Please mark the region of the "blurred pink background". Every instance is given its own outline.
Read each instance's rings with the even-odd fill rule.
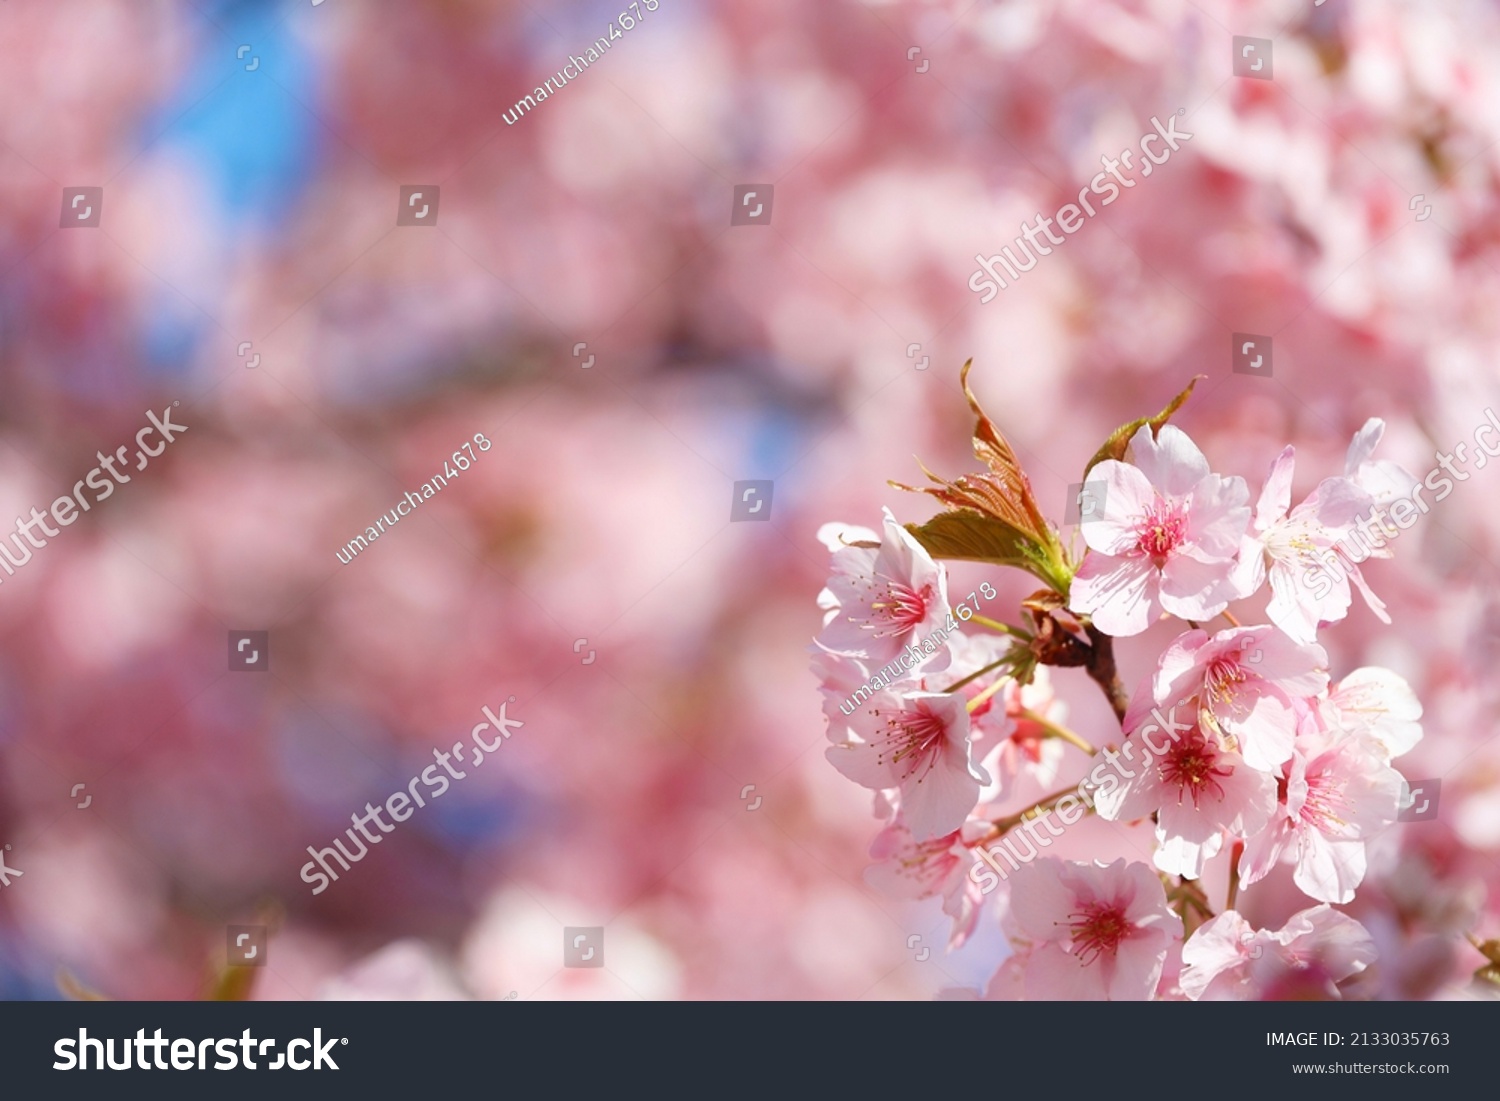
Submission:
[[[225,955],[225,926],[276,918],[256,998],[918,998],[983,980],[1005,953],[991,914],[968,947],[947,958],[939,903],[903,904],[864,885],[871,800],[827,765],[820,702],[806,659],[827,561],[813,534],[824,521],[922,520],[930,505],[885,483],[971,470],[960,363],[1059,520],[1067,490],[1105,434],[1207,374],[1178,420],[1219,470],[1258,485],[1284,443],[1298,447],[1297,499],[1341,465],[1350,435],[1371,415],[1389,422],[1381,453],[1421,475],[1499,403],[1500,13],[1487,3],[1014,0],[952,3],[662,0],[602,58],[511,126],[501,115],[620,18],[608,3],[10,0],[0,22],[0,524],[47,505],[173,400],[184,437],[0,584],[0,838],[19,877],[0,890],[0,997],[58,998],[57,969],[114,998],[193,998]],[[1325,636],[1336,674],[1376,662],[1405,675],[1424,702],[1426,738],[1402,771],[1443,780],[1439,820],[1395,827],[1372,848],[1372,877],[1350,908],[1382,945],[1370,996],[1445,997],[1482,961],[1459,934],[1499,935],[1500,745],[1495,741],[1500,469],[1480,470],[1366,573],[1396,622],[1385,628],[1361,605]],[[1184,149],[986,305],[966,285],[978,254],[992,255],[1180,107]],[[317,897],[297,873],[367,803],[381,803],[509,696],[523,726],[494,758],[405,823]],[[495,447],[346,566],[334,554],[478,432]],[[1053,679],[1085,736],[1114,722],[1091,682],[1062,670]],[[1274,336],[1274,378],[1230,372],[1231,332]],[[1303,904],[1276,875],[1245,897],[1247,917],[1272,926]],[[1233,35],[1274,39],[1274,81],[1232,76]],[[229,672],[227,633],[269,630],[270,672]],[[603,926],[604,968],[563,968],[563,928]],[[770,521],[730,523],[734,481],[774,480]],[[103,186],[100,226],[59,229],[64,187]],[[775,185],[770,224],[730,226],[736,184]],[[1065,856],[1140,856],[1090,820],[1068,835]],[[396,226],[402,185],[441,187],[435,225]],[[1147,674],[1170,627],[1119,645],[1127,684]],[[962,592],[986,575],[1014,600],[1036,586],[961,566]]]

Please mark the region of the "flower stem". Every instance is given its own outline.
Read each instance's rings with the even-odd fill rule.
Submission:
[[[1049,736],[1056,737],[1078,748],[1090,756],[1097,755],[1098,750],[1079,735],[1033,711],[1024,709],[1016,717],[1036,724],[1044,729]]]
[[[1201,886],[1195,881],[1182,879],[1168,894],[1169,903],[1175,903],[1184,925],[1184,936],[1189,936],[1205,921],[1216,917],[1203,894]],[[1197,917],[1190,917],[1189,909],[1196,913]]]
[[[1013,815],[993,821],[989,832],[969,843],[970,848],[1002,836],[1028,819],[1055,808],[1064,798],[1077,795],[1077,785],[1054,792]],[[1089,807],[1087,812],[1091,812],[1093,808]]]
[[[1243,626],[1236,617],[1226,609],[1226,610],[1221,613],[1225,619],[1229,622],[1232,627],[1238,627]]]
[[[997,678],[993,683],[968,702],[966,707],[971,714],[986,702],[989,698],[1006,684],[1006,678]]]
[[[1233,845],[1230,857],[1230,862],[1228,887],[1225,907],[1225,911],[1234,909],[1236,902],[1240,884],[1239,863],[1245,848],[1244,840],[1236,840]]]
[[[970,617],[969,621],[989,628],[995,631],[1026,641],[1031,641],[1032,635],[1024,630],[976,613]]]
[[[944,691],[950,693],[955,692],[984,675],[1008,663],[1011,660],[1008,656],[983,667],[958,681]]]

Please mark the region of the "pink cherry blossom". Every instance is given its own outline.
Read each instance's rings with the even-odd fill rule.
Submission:
[[[1194,724],[1181,729],[1163,729],[1153,720],[1132,733],[1121,748],[1118,768],[1125,781],[1116,787],[1102,787],[1096,798],[1096,812],[1105,820],[1132,821],[1156,813],[1158,847],[1152,858],[1158,869],[1191,879],[1201,876],[1204,863],[1220,851],[1226,834],[1244,838],[1264,828],[1276,807],[1276,783],[1271,776],[1248,766],[1239,754],[1224,748],[1218,739]],[[1168,712],[1168,727],[1183,726]]]
[[[857,658],[831,653],[814,643],[809,648],[811,669],[819,680],[819,691],[823,698],[823,711],[828,723],[827,733],[830,740],[839,741],[847,735],[848,717],[868,693],[861,693],[871,682],[871,675],[866,665]]]
[[[1261,880],[1280,859],[1295,862],[1294,882],[1305,894],[1318,901],[1339,904],[1350,902],[1367,869],[1365,841],[1395,821],[1404,789],[1403,777],[1386,763],[1384,749],[1361,733],[1317,729],[1310,714],[1299,735],[1292,759],[1284,766],[1276,813],[1271,827],[1248,841],[1240,863],[1241,881],[1247,886]]]
[[[902,694],[884,690],[875,693],[849,721],[853,736],[828,748],[827,757],[846,777],[865,787],[877,790],[898,789],[901,811],[914,838],[927,841],[959,829],[978,802],[981,786],[989,782],[989,774],[973,760],[967,706],[960,693],[911,692]]]
[[[918,841],[899,816],[877,835],[871,845],[870,856],[875,862],[865,870],[865,879],[873,887],[895,897],[917,900],[942,895],[943,911],[954,920],[948,949],[960,948],[975,928],[984,896],[967,873],[974,860],[972,853],[964,844],[959,830],[925,841]]]
[[[1292,510],[1290,502],[1295,450],[1288,445],[1274,461],[1257,505],[1250,532],[1245,535],[1235,576],[1240,597],[1249,597],[1269,579],[1273,594],[1266,615],[1295,642],[1314,643],[1319,623],[1337,622],[1346,616],[1351,600],[1349,581],[1354,570],[1331,571],[1326,567],[1337,560],[1337,547],[1372,504],[1369,495],[1350,479],[1339,477],[1325,479],[1308,498]]]
[[[1387,507],[1398,498],[1409,497],[1418,484],[1417,479],[1397,463],[1386,460],[1372,461],[1370,457],[1383,435],[1386,423],[1380,418],[1370,418],[1354,436],[1346,454],[1345,477],[1360,487],[1377,507]]]
[[[981,795],[984,803],[1007,799],[1018,777],[1027,776],[1040,785],[1050,785],[1057,776],[1066,745],[1036,722],[1031,715],[1062,723],[1066,716],[1066,707],[1056,698],[1046,666],[1035,667],[1031,684],[1022,686],[1002,668],[992,676],[980,677],[957,690],[972,704],[970,723],[974,757],[992,777],[991,785]],[[960,681],[998,662],[1016,646],[1012,639],[987,633],[954,636],[952,664],[942,673],[918,678],[920,687],[930,691]],[[993,690],[996,678],[1003,682],[999,690]]]
[[[1018,780],[1026,777],[1042,788],[1051,787],[1056,780],[1067,748],[1064,742],[1053,736],[1030,715],[1061,723],[1066,719],[1067,708],[1057,699],[1046,667],[1037,667],[1031,684],[1023,686],[1009,678],[1004,688],[986,703],[994,705],[991,710],[1004,716],[1003,736],[998,739],[976,738],[976,748],[982,760],[995,777],[994,800],[1003,800],[1011,795]],[[973,716],[977,726],[982,722],[978,707]]]
[[[980,676],[957,690],[968,701],[977,701],[970,713],[971,735],[976,747],[976,759],[982,759],[1001,741],[1011,735],[1015,726],[1006,703],[1012,682],[1002,666],[991,675]],[[991,633],[965,634],[960,632],[952,635],[949,644],[952,656],[948,668],[928,676],[924,666],[919,687],[933,691],[942,690],[994,665],[1014,648],[1014,640]],[[984,695],[996,678],[1003,678],[1008,686],[1000,692]]]
[[[1346,675],[1321,703],[1329,716],[1326,725],[1339,726],[1364,734],[1384,752],[1386,761],[1412,750],[1424,734],[1419,721],[1423,713],[1422,705],[1406,681],[1390,670],[1378,667],[1362,667]]]
[[[1315,644],[1299,645],[1273,626],[1229,628],[1211,637],[1203,630],[1187,631],[1172,642],[1159,660],[1157,674],[1135,695],[1123,724],[1130,730],[1143,723],[1151,706],[1172,706],[1196,698],[1200,725],[1229,738],[1250,767],[1272,772],[1291,757],[1298,722],[1292,701],[1321,694],[1328,684],[1326,650]]]
[[[1223,610],[1236,592],[1231,580],[1236,552],[1249,519],[1248,492],[1243,479],[1210,474],[1206,459],[1184,431],[1166,424],[1154,438],[1149,426],[1143,426],[1130,441],[1130,462],[1106,460],[1093,467],[1088,479],[1105,483],[1103,515],[1080,526],[1089,551],[1072,582],[1070,609],[1091,616],[1098,629],[1115,636],[1139,635],[1165,612],[1187,619],[1207,619]]]
[[[1294,914],[1279,931],[1254,930],[1238,912],[1229,909],[1200,926],[1182,946],[1183,966],[1179,988],[1192,1000],[1278,1000],[1303,994],[1339,999],[1338,983],[1364,970],[1377,956],[1375,943],[1361,923],[1323,904]]]
[[[1344,480],[1357,488],[1369,501],[1336,549],[1338,557],[1337,563],[1324,563],[1330,574],[1346,573],[1371,609],[1384,622],[1391,623],[1384,604],[1369,587],[1358,564],[1368,558],[1391,558],[1394,554],[1387,541],[1399,531],[1384,522],[1385,510],[1397,499],[1410,497],[1419,484],[1417,479],[1397,463],[1389,461],[1371,461],[1370,456],[1384,434],[1384,420],[1370,418],[1354,436],[1346,453]]]
[[[1169,909],[1160,879],[1147,865],[1118,860],[1108,865],[1064,861],[1049,857],[1022,866],[1013,876],[1008,922],[1020,946],[1026,998],[1033,1000],[1150,1000],[1157,986],[1169,948],[1181,931],[1180,919]]]
[[[873,669],[889,663],[911,644],[924,648],[934,632],[945,628],[949,612],[946,573],[898,522],[887,508],[880,547],[843,546],[833,552],[833,573],[819,601],[829,614],[817,642],[829,651],[864,658]],[[932,664],[938,668],[947,660],[947,648],[939,647],[942,658]],[[819,535],[833,535],[827,525]]]

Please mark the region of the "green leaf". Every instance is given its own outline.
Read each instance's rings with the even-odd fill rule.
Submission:
[[[1208,376],[1196,375],[1189,383],[1162,411],[1153,417],[1140,418],[1123,425],[1114,431],[1085,467],[1084,480],[1095,465],[1109,459],[1122,460],[1131,439],[1141,427],[1150,424],[1154,438],[1158,435],[1161,428],[1176,411],[1185,403],[1199,380]]]
[[[1021,530],[995,517],[969,509],[956,509],[938,514],[923,524],[905,524],[906,529],[934,558],[980,562],[1024,569],[1061,592],[1066,592],[1071,579],[1049,552]]]
[[[972,440],[974,455],[986,464],[987,472],[962,475],[949,481],[921,467],[933,485],[919,488],[892,481],[888,484],[905,491],[927,493],[963,519],[940,516],[925,525],[907,527],[921,541],[925,535],[934,542],[926,548],[934,556],[1011,565],[1026,569],[1059,593],[1066,594],[1074,569],[1055,529],[1040,508],[1012,447],[983,409],[967,381],[973,362],[972,358],[964,363],[960,373],[961,388],[977,421]]]

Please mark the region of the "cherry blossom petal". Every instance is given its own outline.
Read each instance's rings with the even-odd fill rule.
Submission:
[[[1152,485],[1172,496],[1185,496],[1210,473],[1208,462],[1201,451],[1185,432],[1173,425],[1165,424],[1153,438],[1150,425],[1143,425],[1132,438],[1130,445],[1130,458]]]
[[[1160,616],[1162,609],[1159,598],[1160,574],[1147,559],[1139,558],[1117,558],[1090,552],[1074,576],[1070,592],[1070,607],[1075,611],[1091,616],[1096,626],[1107,634],[1118,637],[1132,636],[1143,632]]]
[[[1081,524],[1080,530],[1086,544],[1091,550],[1110,555],[1121,555],[1136,548],[1139,537],[1137,526],[1140,518],[1156,501],[1156,490],[1138,467],[1114,460],[1105,460],[1094,466],[1087,476],[1090,482],[1102,482],[1105,486],[1102,514]]]

